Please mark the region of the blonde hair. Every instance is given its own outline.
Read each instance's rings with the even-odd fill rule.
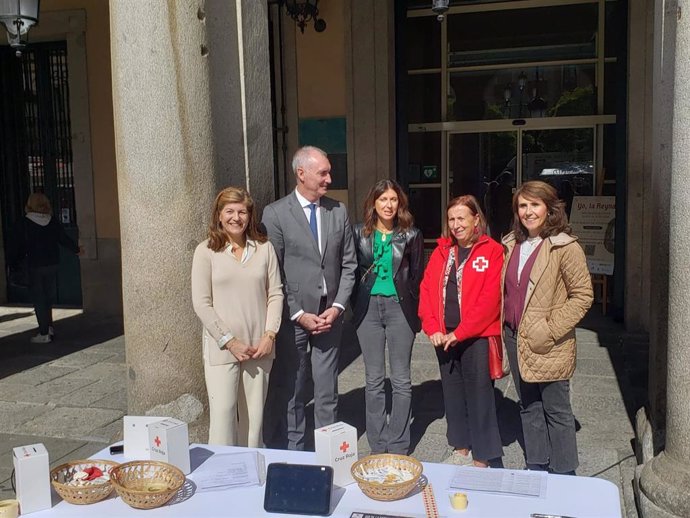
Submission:
[[[37,192],[31,194],[28,198],[26,203],[25,210],[27,213],[31,212],[45,214],[52,214],[52,209],[51,204],[49,200],[45,194]]]

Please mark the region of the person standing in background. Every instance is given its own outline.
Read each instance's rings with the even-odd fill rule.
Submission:
[[[80,248],[65,232],[59,221],[52,216],[52,208],[49,200],[44,193],[32,193],[28,198],[25,208],[26,215],[16,229],[14,256],[9,261],[11,267],[17,267],[21,261],[25,261],[28,268],[29,289],[39,327],[38,334],[29,340],[33,343],[51,343],[55,335],[53,326],[52,309],[56,296],[56,287],[58,267],[60,260],[60,245],[76,254],[80,254]]]

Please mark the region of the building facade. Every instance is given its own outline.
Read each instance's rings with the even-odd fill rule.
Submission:
[[[608,282],[609,314],[650,339],[649,404],[639,416],[641,455],[637,491],[646,516],[690,516],[688,497],[671,495],[690,466],[690,410],[678,400],[689,363],[680,332],[688,327],[687,270],[688,173],[683,130],[688,102],[685,57],[688,17],[677,0],[456,0],[439,23],[428,0],[320,0],[318,8],[326,31],[316,32],[311,21],[302,32],[277,1],[43,0],[39,24],[29,34],[34,45],[21,66],[3,56],[2,99],[21,89],[10,105],[23,104],[11,121],[25,139],[1,133],[3,254],[7,254],[9,227],[22,214],[22,199],[37,187],[50,193],[62,222],[77,234],[86,252],[77,265],[64,265],[64,303],[82,305],[85,310],[124,315],[129,371],[129,401],[132,412],[185,407],[185,418],[203,439],[205,394],[199,349],[200,329],[190,303],[189,274],[193,249],[203,237],[213,194],[228,183],[247,186],[262,206],[293,189],[290,157],[300,144],[315,144],[329,152],[333,166],[332,195],[346,203],[356,221],[366,192],[380,178],[396,178],[406,187],[417,222],[431,245],[441,231],[446,201],[459,194],[473,193],[482,201],[495,237],[505,231],[509,222],[508,199],[521,182],[537,178],[552,182],[563,196],[615,196],[615,268]],[[55,131],[32,134],[29,129],[51,125],[28,114],[44,112],[55,105]],[[0,296],[13,303],[23,299],[0,275]]]

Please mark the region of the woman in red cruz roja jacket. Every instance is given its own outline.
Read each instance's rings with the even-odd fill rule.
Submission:
[[[502,445],[498,427],[492,381],[489,374],[488,337],[500,335],[500,280],[503,262],[503,247],[486,235],[486,220],[475,197],[468,195],[455,198],[449,204],[444,232],[427,265],[420,289],[419,315],[422,321],[422,328],[434,345],[440,369],[447,423],[447,436],[449,444],[454,448],[453,463],[469,464],[471,450],[473,464],[478,467],[487,467],[490,460],[502,457]]]

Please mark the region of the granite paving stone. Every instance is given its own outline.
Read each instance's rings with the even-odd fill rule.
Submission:
[[[114,360],[113,363],[119,363],[115,359],[117,355],[115,352],[94,352],[86,353],[78,352],[61,358],[50,363],[50,365],[62,367],[72,367],[80,369],[93,365],[100,362],[104,362]]]
[[[584,375],[604,377],[609,377],[615,380],[616,376],[616,372],[612,363],[608,361],[602,361],[601,359],[585,358],[578,358],[577,363],[577,367],[578,375]]]
[[[103,398],[94,402],[94,406],[101,408],[107,408],[119,410],[126,413],[127,407],[127,393],[126,389],[121,389],[114,392],[112,392],[112,389],[110,394]]]
[[[24,395],[30,390],[36,388],[32,385],[21,383],[16,383],[8,378],[0,381],[0,401],[4,401],[13,402],[27,399]]]
[[[88,378],[83,380],[85,384],[77,390],[75,390],[55,400],[56,404],[61,406],[86,407],[94,406],[100,408],[113,408],[125,410],[120,403],[113,407],[113,390],[119,393],[123,392],[123,388],[118,390],[117,386],[114,387],[112,381],[98,381],[94,382]],[[100,403],[108,397],[109,405],[104,405]],[[77,384],[80,380],[68,380]],[[125,394],[125,406],[126,404],[126,392]]]
[[[54,437],[94,440],[96,430],[115,421],[124,415],[121,411],[108,409],[59,407],[25,423],[22,431],[26,434],[42,434],[46,430],[51,430]],[[98,439],[108,440],[110,437],[98,436]]]
[[[61,378],[61,379],[33,387],[28,388],[22,392],[15,395],[15,400],[42,404],[49,403],[54,403],[58,400],[66,395],[84,388],[93,383],[93,381],[88,379],[69,379]]]
[[[600,396],[621,399],[622,397],[619,381],[614,377],[604,377],[590,376],[578,373],[571,381],[571,389],[574,394],[578,396]]]
[[[71,373],[78,371],[78,367],[56,366],[49,364],[45,364],[12,376],[12,382],[17,383],[37,386],[49,381],[61,378]]]
[[[114,421],[91,431],[86,438],[91,441],[103,442],[107,445],[122,439],[123,435],[123,421],[122,416],[125,414],[121,412],[119,418]],[[190,441],[194,441],[190,439]]]
[[[11,492],[11,480],[10,480],[13,470],[11,460],[10,464],[6,466],[0,466],[0,497],[4,499],[5,492]]]
[[[38,417],[54,409],[53,405],[32,404],[22,403],[14,403],[0,402],[0,416],[3,416],[0,420],[0,433],[18,433],[22,428],[23,424],[30,420]]]
[[[443,462],[449,457],[451,450],[447,443],[447,440],[445,434],[428,433],[424,435],[416,446],[412,455],[419,460],[427,462]]]
[[[110,381],[114,383],[122,383],[122,380],[126,380],[126,366],[122,364],[107,362],[103,362],[94,364],[65,376],[66,379],[89,379],[95,381]]]

